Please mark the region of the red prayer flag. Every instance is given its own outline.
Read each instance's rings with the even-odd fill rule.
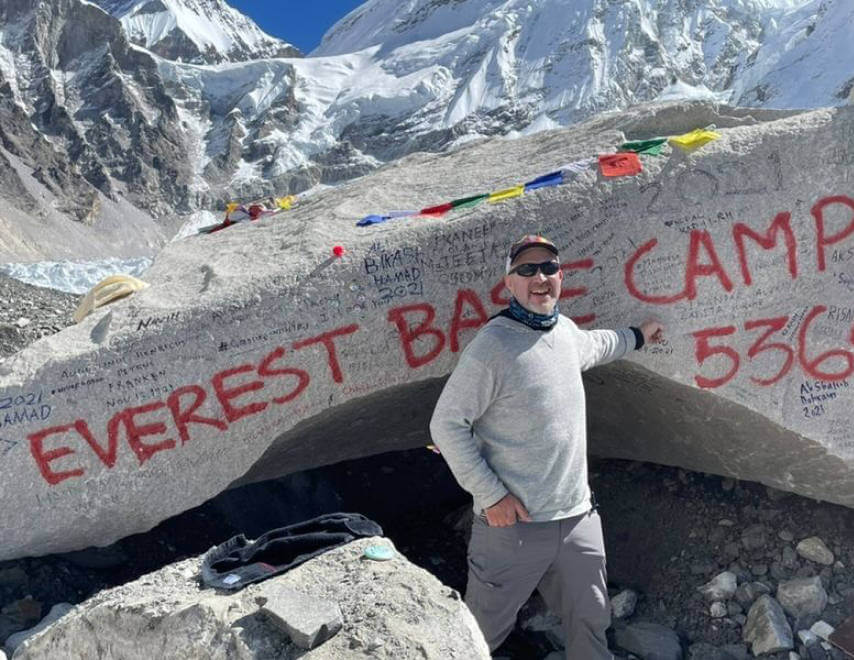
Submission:
[[[638,154],[633,152],[620,152],[613,154],[604,154],[599,156],[599,164],[602,175],[606,177],[614,177],[636,175],[642,171],[642,166]]]
[[[418,213],[421,215],[440,216],[453,208],[452,203],[448,203],[442,204],[435,206],[423,209]]]

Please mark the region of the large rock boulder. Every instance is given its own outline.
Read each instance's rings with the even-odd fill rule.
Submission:
[[[259,657],[327,659],[366,656],[397,658],[419,657],[485,659],[490,657],[486,643],[474,619],[458,593],[400,555],[381,563],[362,558],[365,548],[379,542],[390,545],[388,539],[362,539],[330,551],[282,575],[229,594],[199,587],[200,558],[186,560],[145,576],[132,583],[100,592],[42,631],[35,634],[18,647],[13,658],[118,658],[147,660],[154,657],[228,659]],[[315,615],[323,609],[311,603],[337,605],[341,617],[325,636],[310,641],[305,638],[317,621],[285,603],[274,604],[278,595],[303,602],[302,608]]]
[[[854,108],[830,109],[787,116],[693,104],[640,109],[517,140],[488,140],[442,155],[414,155],[359,180],[304,200],[291,212],[170,244],[144,276],[151,287],[0,363],[0,497],[1,559],[109,543],[203,502],[233,484],[262,479],[350,458],[428,443],[425,431],[435,397],[467,341],[507,301],[501,283],[506,246],[525,232],[542,231],[559,244],[565,274],[562,310],[585,328],[624,326],[653,315],[667,325],[667,341],[587,374],[592,451],[604,455],[653,461],[742,478],[850,506],[854,505],[854,431],[849,413],[854,396],[854,296]],[[536,190],[509,201],[363,227],[354,225],[365,214],[426,206],[518,184],[593,154],[612,152],[625,140],[670,135],[714,123],[723,137],[689,154],[666,146],[662,157],[643,156],[644,171],[636,177],[606,179],[593,167],[567,177],[564,185]],[[332,255],[336,244],[347,250],[340,259]]]

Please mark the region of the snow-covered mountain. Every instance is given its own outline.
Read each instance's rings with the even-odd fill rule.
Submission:
[[[119,19],[130,41],[168,59],[205,64],[279,57],[299,57],[301,52],[297,48],[265,33],[250,19],[221,0],[93,0],[96,4]]]
[[[268,57],[264,41],[223,0],[98,0],[110,14],[83,0],[8,0],[0,4],[0,180],[7,202],[0,213],[0,259],[57,258],[57,248],[78,249],[103,225],[121,226],[133,209],[135,231],[148,231],[140,249],[114,248],[112,256],[133,256],[164,240],[191,214],[222,207],[227,200],[303,191],[318,184],[337,184],[414,151],[446,149],[481,136],[525,134],[574,123],[598,112],[618,110],[637,103],[680,98],[708,98],[730,104],[777,108],[807,108],[845,103],[854,86],[854,2],[847,0],[370,0],[337,23],[309,57]],[[21,229],[33,215],[53,218],[64,215],[76,218],[79,241],[47,244],[37,224]],[[219,62],[203,65],[189,63],[193,51]],[[192,41],[194,50],[171,46]]]

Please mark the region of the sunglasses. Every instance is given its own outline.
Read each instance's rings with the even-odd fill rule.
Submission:
[[[542,272],[544,276],[550,276],[556,274],[560,269],[560,264],[556,261],[548,261],[539,263],[525,263],[512,268],[508,274],[517,274],[522,277],[533,277],[538,271]]]

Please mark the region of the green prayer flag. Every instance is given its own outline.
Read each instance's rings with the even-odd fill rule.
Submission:
[[[489,197],[489,194],[481,194],[452,201],[450,203],[453,209],[467,208],[475,206]]]
[[[668,138],[655,138],[653,139],[627,142],[621,145],[620,151],[630,151],[647,155],[660,155],[663,146],[667,139]]]

